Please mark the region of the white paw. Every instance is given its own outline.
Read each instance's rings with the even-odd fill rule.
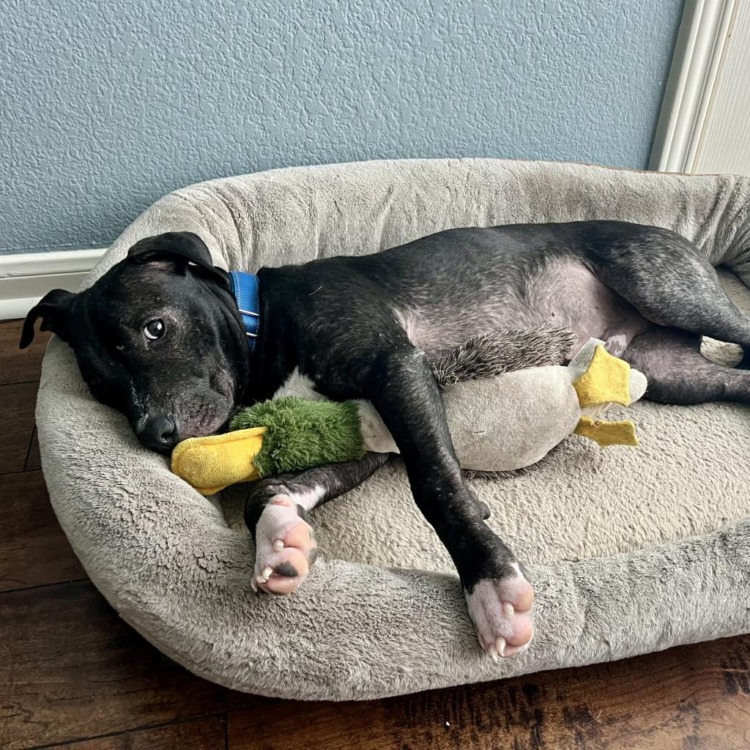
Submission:
[[[254,591],[262,590],[268,593],[281,594],[289,594],[296,590],[306,577],[317,556],[317,546],[312,528],[303,517],[299,515],[298,506],[288,495],[276,495],[265,507],[258,521],[255,532],[256,554],[253,577],[251,584]]]
[[[501,657],[510,657],[527,649],[533,637],[533,622],[531,613],[534,595],[533,589],[521,572],[517,563],[512,563],[513,573],[500,579],[482,579],[466,596],[469,614],[476,627],[478,638],[483,649],[496,661]]]

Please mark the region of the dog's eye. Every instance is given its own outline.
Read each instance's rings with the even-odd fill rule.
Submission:
[[[162,319],[155,319],[148,322],[144,327],[143,331],[146,338],[153,341],[162,337],[166,331],[166,327]]]

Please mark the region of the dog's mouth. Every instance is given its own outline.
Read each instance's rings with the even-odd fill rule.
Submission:
[[[210,436],[227,430],[234,415],[239,407],[235,394],[234,384],[226,378],[218,378],[209,389],[188,393],[180,397],[179,401],[170,399],[169,402],[151,400],[151,404],[157,403],[147,413],[139,416],[132,426],[140,442],[146,447],[164,455],[169,455],[175,446],[186,439]]]
[[[173,415],[165,414],[149,417],[134,428],[140,442],[147,448],[163,455],[170,455],[172,450],[180,443],[186,439],[204,437],[219,433],[227,429],[233,412],[214,416],[202,416],[200,421],[187,423],[181,421]]]
[[[221,396],[220,400],[213,398],[197,405],[188,413],[183,415],[179,423],[178,435],[180,439],[186,439],[190,437],[203,437],[219,433],[227,430],[236,410],[234,399],[227,399]]]

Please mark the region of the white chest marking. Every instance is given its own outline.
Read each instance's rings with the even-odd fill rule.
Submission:
[[[307,376],[300,374],[299,370],[295,368],[286,381],[277,391],[274,395],[273,399],[290,396],[313,400],[327,400],[325,396],[316,391],[312,380]]]

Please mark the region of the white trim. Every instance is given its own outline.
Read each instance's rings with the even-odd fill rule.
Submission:
[[[45,253],[24,253],[8,255],[0,255],[0,320],[23,318],[34,305],[48,292],[56,288],[77,291],[87,274],[102,257],[107,248],[97,248],[82,250],[54,251]]]
[[[672,172],[691,172],[694,165],[696,153],[711,101],[738,0],[686,0],[655,138],[649,164],[650,169]]]

